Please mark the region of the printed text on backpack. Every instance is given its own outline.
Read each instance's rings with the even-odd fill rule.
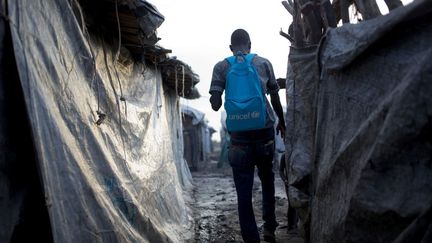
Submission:
[[[250,54],[244,55],[240,53],[225,59],[230,63],[230,68],[227,74],[225,90],[225,102],[224,106],[227,113],[226,123],[228,131],[235,132],[261,129],[265,127],[266,117],[266,104],[260,79],[256,70],[252,63],[252,61],[256,54]]]

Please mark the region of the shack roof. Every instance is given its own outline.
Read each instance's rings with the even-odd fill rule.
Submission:
[[[199,81],[199,76],[194,72],[190,66],[176,58],[171,58],[167,55],[173,51],[162,47],[156,44],[160,39],[157,35],[156,31],[166,18],[157,10],[155,6],[145,0],[94,0],[90,1],[82,0],[78,0],[84,13],[84,19],[82,20],[91,33],[101,34],[107,38],[104,39],[114,39],[127,49],[135,60],[142,61],[148,64],[160,66],[164,84],[169,88],[175,90],[178,95],[188,99],[193,99],[201,97],[195,86]]]
[[[192,124],[195,125],[202,124],[206,125],[205,114],[202,112],[192,107],[184,105],[181,105],[181,112],[191,117],[192,117]]]
[[[160,63],[159,66],[161,67],[162,77],[165,84],[170,88],[176,90],[178,95],[188,99],[195,99],[200,97],[199,93],[195,86],[199,81],[199,76],[195,73],[193,71],[191,67],[185,63],[175,58],[169,58]]]

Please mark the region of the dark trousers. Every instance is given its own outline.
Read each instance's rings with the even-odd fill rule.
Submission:
[[[232,167],[233,175],[237,193],[239,218],[242,237],[245,242],[259,242],[260,239],[255,219],[252,202],[252,192],[254,179],[255,165],[258,169],[258,175],[261,181],[262,187],[262,208],[263,212],[264,228],[271,231],[275,230],[278,224],[275,215],[275,200],[274,175],[272,165],[274,150],[274,136],[269,139],[255,141],[232,138],[232,143],[229,150],[229,160]]]

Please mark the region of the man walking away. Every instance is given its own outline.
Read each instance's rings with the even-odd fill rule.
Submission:
[[[263,239],[268,242],[275,242],[275,231],[278,224],[275,217],[274,176],[272,167],[275,145],[274,123],[275,118],[265,94],[270,94],[272,106],[279,119],[276,129],[277,133],[284,137],[285,127],[283,112],[278,93],[279,88],[274,75],[272,64],[266,59],[250,52],[251,48],[251,42],[248,33],[242,29],[237,29],[232,33],[230,49],[234,55],[217,63],[214,67],[210,90],[210,101],[213,110],[218,111],[222,104],[221,95],[225,90],[225,98],[224,107],[227,113],[227,128],[231,137],[231,144],[228,156],[232,170],[237,193],[239,218],[242,237],[245,242],[260,242],[260,239],[255,219],[252,203],[252,192],[254,179],[255,165],[257,168],[262,187],[262,205],[264,226]]]

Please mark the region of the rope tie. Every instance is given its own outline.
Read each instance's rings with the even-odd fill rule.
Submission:
[[[182,71],[182,94],[184,98],[185,94],[185,92],[184,94],[185,88],[185,69],[184,65],[181,65]]]
[[[178,79],[177,75],[178,77],[177,68],[179,66],[176,65],[174,69],[175,73],[175,89],[177,95],[178,93]]]

